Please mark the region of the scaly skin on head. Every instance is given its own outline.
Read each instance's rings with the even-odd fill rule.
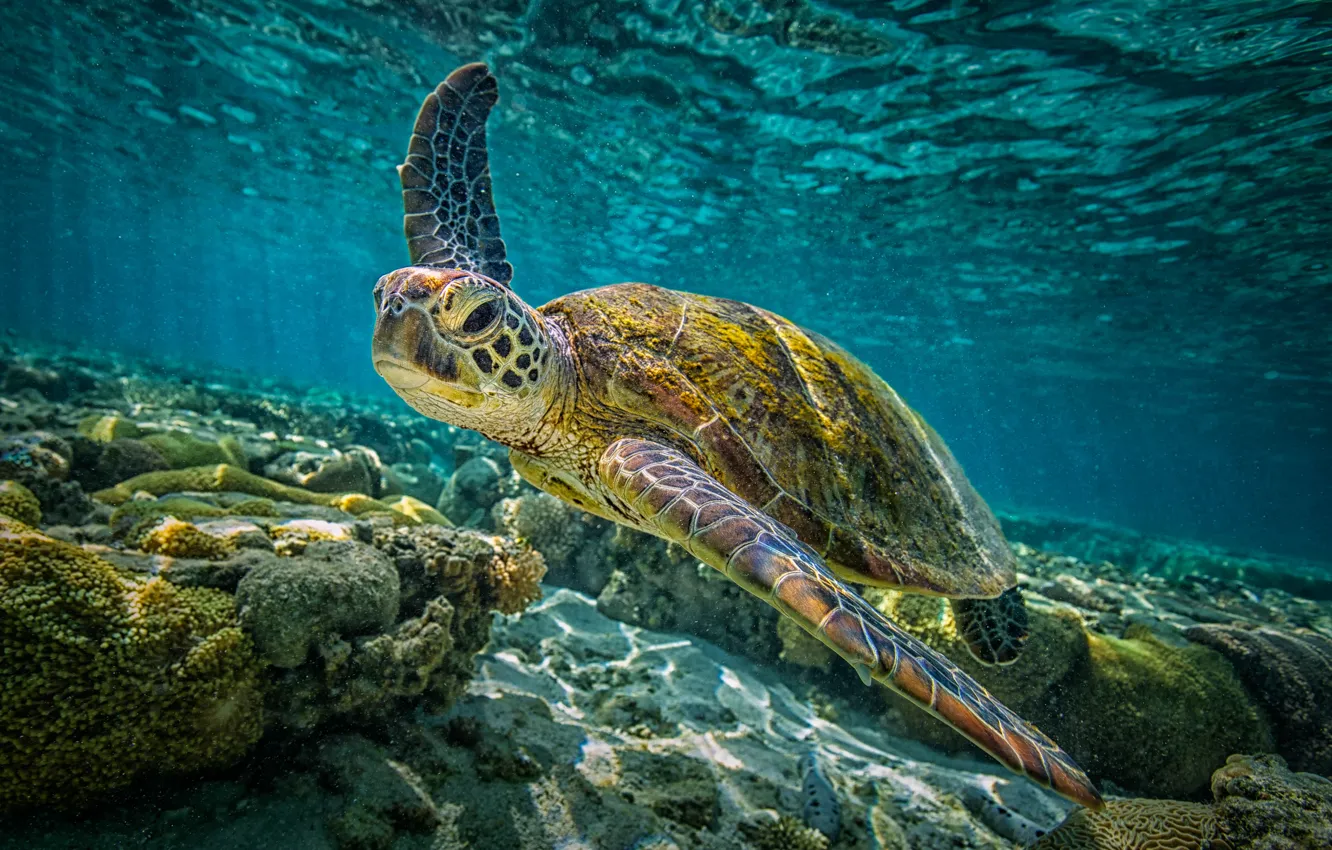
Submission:
[[[478,432],[527,454],[540,455],[558,435],[557,422],[576,396],[570,348],[561,332],[504,286],[479,273],[429,267],[407,267],[383,276],[373,291],[377,316],[373,342],[374,367],[402,399],[427,416]]]

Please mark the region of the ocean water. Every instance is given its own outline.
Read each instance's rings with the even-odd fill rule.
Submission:
[[[403,406],[371,366],[375,281],[408,262],[397,173],[420,102],[456,66],[484,60],[498,79],[500,101],[488,121],[491,175],[516,293],[533,306],[570,292],[629,280],[755,304],[839,342],[882,376],[940,433],[1015,541],[1080,559],[1064,562],[1019,552],[1028,583],[1120,640],[1145,621],[1179,631],[1230,620],[1332,636],[1332,429],[1332,6],[1315,2],[799,0],[91,0],[10,0],[0,6],[0,320],[6,354],[92,371],[71,410],[106,408],[105,387],[166,380],[174,389],[123,393],[158,418],[142,428],[198,427],[210,441],[227,432],[222,413],[283,437],[284,425],[338,446],[370,444],[393,474],[438,479],[426,503],[458,493],[457,469],[488,450]],[[564,543],[540,549],[561,590],[494,634],[466,705],[420,726],[490,754],[487,735],[527,742],[486,769],[524,787],[514,820],[489,844],[479,801],[465,799],[461,835],[480,847],[728,847],[627,826],[602,843],[588,830],[611,828],[524,771],[560,760],[559,730],[481,717],[480,700],[562,707],[582,723],[614,709],[584,695],[622,686],[639,708],[655,699],[587,670],[643,670],[682,702],[626,726],[682,728],[672,745],[798,788],[800,747],[727,751],[718,731],[739,722],[800,743],[803,728],[822,727],[839,760],[819,793],[845,796],[855,770],[885,785],[848,799],[839,846],[892,845],[875,821],[890,785],[907,797],[894,828],[961,835],[948,813],[984,782],[954,777],[987,762],[934,761],[877,737],[876,711],[830,682],[855,675],[798,680],[845,699],[840,720],[810,708],[784,668],[794,645],[742,637],[749,620],[704,624],[667,605],[616,602],[609,573]],[[102,847],[154,840],[264,846],[263,826],[210,827],[203,821],[245,796],[233,786],[215,786],[176,827],[103,814]],[[644,770],[654,778],[619,796],[667,821],[720,835],[729,811],[799,810],[725,784],[717,816],[684,792],[690,776]],[[425,829],[378,811],[389,838],[344,812],[328,827],[338,848],[452,846],[438,794]],[[1285,739],[1266,703],[1245,752],[1279,751],[1296,770],[1332,771],[1332,720]],[[1077,754],[1126,795],[1210,800],[1203,782],[1152,785],[1090,747]],[[620,788],[630,751],[588,738],[576,747],[580,775],[597,788]],[[271,824],[293,812],[283,847],[327,828],[318,809],[263,798]],[[295,757],[327,789],[357,787],[360,756],[321,761]],[[26,823],[18,841],[82,846],[74,824]],[[1122,590],[1151,577],[1187,585],[1170,603]],[[1033,790],[1023,816],[1049,826],[1065,812]],[[582,641],[569,668],[537,658],[572,633]],[[593,524],[577,546],[632,561]],[[511,532],[487,502],[457,524]],[[729,689],[715,718],[690,701],[719,682]],[[965,847],[1004,836],[988,806]],[[1332,644],[1313,643],[1301,663],[1332,664]],[[1308,694],[1332,693],[1332,673],[1312,671]],[[70,411],[22,420],[73,430]],[[459,799],[471,768],[446,769]],[[720,646],[698,654],[676,646],[701,637]],[[292,799],[320,798],[300,783],[282,786]],[[1115,581],[1118,603],[1086,601]],[[1169,694],[1223,702],[1229,690]],[[1161,754],[1193,735],[1173,726]],[[68,531],[65,538],[94,548],[108,541]]]
[[[1329,206],[1329,34],[1325,8],[1311,3],[924,3],[348,2],[5,3],[0,125],[8,163],[3,172],[5,327],[62,342],[197,359],[381,393],[367,356],[373,281],[405,262],[395,172],[420,98],[458,63],[490,61],[502,86],[490,133],[496,196],[521,295],[535,305],[572,290],[630,279],[757,303],[838,340],[876,369],[938,428],[992,503],[1045,509],[1251,548],[1317,557],[1329,549]]]

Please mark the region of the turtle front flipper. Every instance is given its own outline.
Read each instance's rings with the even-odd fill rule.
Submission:
[[[875,678],[943,720],[1006,766],[1080,804],[1100,808],[1102,799],[1084,772],[1052,740],[1012,712],[954,664],[901,629],[841,582],[812,549],[798,540],[790,530],[732,493],[682,452],[650,441],[625,438],[613,442],[600,457],[599,473],[604,483],[643,529],[674,542],[794,620],[853,665],[867,682]]]
[[[513,268],[508,262],[493,199],[486,141],[485,121],[498,98],[498,84],[484,63],[472,63],[456,69],[425,98],[414,126],[405,163],[398,167],[404,202],[404,227],[412,264],[478,272],[505,286],[512,280]]]

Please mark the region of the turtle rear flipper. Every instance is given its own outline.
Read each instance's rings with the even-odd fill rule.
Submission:
[[[964,599],[952,599],[951,603],[959,634],[963,639],[972,655],[981,663],[993,665],[1007,665],[1016,661],[1029,635],[1029,620],[1020,589],[1014,586],[996,598]]]
[[[624,438],[611,443],[598,462],[601,479],[642,528],[674,542],[794,620],[853,665],[865,680],[877,679],[944,721],[1006,766],[1083,805],[1099,809],[1103,800],[1087,776],[1051,739],[1016,715],[953,663],[901,629],[842,583],[810,547],[800,542],[791,531],[732,493],[681,452],[650,441]]]
[[[485,64],[474,63],[458,68],[425,99],[417,117],[405,162],[398,167],[404,202],[404,229],[413,265],[458,269],[482,274],[499,283],[509,285],[514,271],[507,259],[493,198],[486,143],[485,121],[498,98],[498,84]]]

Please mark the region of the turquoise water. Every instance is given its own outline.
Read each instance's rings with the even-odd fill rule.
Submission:
[[[0,132],[8,161],[0,180],[6,328],[62,342],[192,358],[364,391],[383,392],[367,358],[373,280],[404,262],[394,170],[420,97],[462,60],[490,61],[503,88],[490,130],[496,193],[520,293],[533,304],[576,289],[630,279],[754,302],[837,339],[873,366],[940,430],[993,504],[1051,510],[1244,547],[1317,557],[1329,548],[1329,205],[1332,80],[1328,10],[1311,3],[548,2],[7,2],[4,6]]]
[[[1332,5],[1312,2],[858,0],[94,0],[0,5],[0,848],[878,850],[1067,846],[1088,822],[1126,846],[1332,847]],[[448,268],[408,269],[397,169],[419,107],[439,81],[484,62],[498,81],[488,162],[516,293],[529,304],[631,280],[765,307],[843,344],[926,416],[966,469],[888,391],[822,342],[736,304],[640,287],[576,296],[533,316],[502,285]],[[434,167],[477,167],[481,148],[433,135]],[[449,78],[459,90],[494,82],[479,65]]]

